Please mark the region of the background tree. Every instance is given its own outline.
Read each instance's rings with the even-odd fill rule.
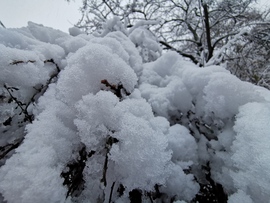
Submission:
[[[223,63],[228,62],[230,71],[242,79],[261,85],[267,83],[266,62],[257,62],[257,58],[267,58],[268,54],[267,47],[258,40],[256,29],[267,22],[267,15],[265,15],[254,7],[256,0],[243,0],[239,1],[229,0],[216,1],[200,0],[148,0],[144,1],[138,0],[121,1],[117,0],[111,0],[107,1],[99,0],[92,1],[88,0],[84,0],[81,9],[82,17],[76,26],[84,30],[88,33],[99,32],[105,20],[113,16],[117,16],[124,21],[126,27],[132,27],[139,22],[159,19],[161,23],[149,24],[147,28],[157,36],[162,46],[166,50],[175,50],[181,55],[187,58],[200,66],[217,65]],[[255,63],[262,67],[258,69],[264,73],[258,74],[247,74]],[[252,53],[247,51],[248,47],[256,47],[261,50],[263,46],[264,52],[260,51],[256,53],[252,49]],[[247,56],[249,59],[252,54],[253,65],[244,62]],[[259,82],[254,77],[263,78],[263,82]],[[240,47],[245,44],[244,49]],[[264,33],[268,31],[265,28]],[[242,62],[238,62],[240,58]],[[266,87],[269,85],[262,85]]]
[[[232,44],[232,50],[226,56],[228,63],[227,67],[232,73],[241,79],[270,89],[270,63],[269,59],[270,55],[269,49],[270,51],[270,25],[268,17],[266,16],[264,21],[256,24],[248,34],[242,36],[239,40]]]

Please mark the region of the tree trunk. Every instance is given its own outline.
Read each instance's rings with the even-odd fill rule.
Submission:
[[[202,1],[203,10],[204,14],[204,18],[205,28],[206,37],[208,52],[207,56],[206,61],[208,61],[212,58],[213,54],[213,49],[211,41],[211,30],[209,20],[209,15],[208,8],[207,4],[203,2],[203,0]]]

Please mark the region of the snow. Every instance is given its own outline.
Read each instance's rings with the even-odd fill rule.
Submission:
[[[189,175],[184,174],[184,173],[181,167],[177,165],[176,164],[173,168],[173,171],[166,184],[164,188],[161,188],[161,191],[174,197],[179,200],[179,199],[189,201],[191,201],[194,197],[199,191],[199,185],[196,183],[195,183],[193,179],[194,179],[193,175],[189,174]],[[182,184],[185,183],[185,185]]]
[[[240,108],[240,111],[236,118],[236,122],[234,129],[237,134],[236,138],[232,146],[232,150],[234,153],[232,157],[232,160],[236,169],[231,171],[231,175],[233,179],[234,184],[236,188],[240,188],[247,193],[246,194],[250,195],[252,199],[261,202],[267,202],[270,198],[269,182],[270,172],[269,156],[270,150],[269,146],[270,138],[269,131],[270,133],[270,122],[269,118],[270,112],[270,107],[269,103],[248,103]],[[254,163],[251,165],[248,163]]]
[[[80,49],[73,55],[68,59],[68,66],[65,71],[61,74],[61,77],[58,82],[58,98],[65,102],[70,104],[76,102],[81,99],[82,96],[90,92],[96,94],[101,88],[105,88],[101,81],[106,80],[112,85],[123,85],[124,89],[128,92],[132,92],[136,84],[137,77],[134,71],[116,54],[112,53],[111,49],[103,45],[91,43],[90,42],[85,46]]]
[[[218,117],[224,119],[232,116],[237,112],[239,107],[246,103],[256,101],[260,101],[264,99],[256,92],[256,86],[246,82],[241,81],[234,76],[227,74],[221,73],[217,73],[212,76],[208,84],[204,90],[205,95],[204,98],[207,103],[205,107],[207,112],[212,112]]]
[[[0,164],[0,192],[8,203],[51,202],[95,202],[99,201],[128,202],[131,190],[139,190],[142,194],[143,203],[151,201],[146,194],[155,195],[161,193],[160,201],[191,202],[200,191],[200,184],[207,184],[204,168],[209,164],[212,179],[222,185],[228,197],[228,202],[267,202],[270,198],[269,182],[270,172],[269,147],[270,139],[269,135],[270,95],[269,91],[246,82],[241,81],[218,65],[201,68],[185,60],[175,52],[162,53],[155,37],[147,31],[146,23],[128,31],[117,17],[106,23],[102,32],[92,36],[83,34],[76,28],[70,28],[70,35],[47,27],[30,22],[27,27],[19,29],[0,29],[0,86],[0,101],[1,129],[0,146],[4,148],[21,140],[20,146],[5,155]],[[75,188],[77,193],[73,194],[68,185],[64,185],[65,177],[61,174],[68,171],[70,164],[80,162],[83,188]],[[34,120],[27,120],[25,112],[33,116]],[[118,189],[124,188],[123,194],[119,195]],[[82,148],[86,154],[82,161]]]
[[[143,60],[145,62],[155,61],[161,54],[162,50],[161,51],[161,47],[155,38],[150,31],[141,27],[138,28],[133,30],[129,35],[130,40],[133,42],[138,49]]]
[[[169,163],[171,156],[170,151],[166,151],[167,143],[166,137],[160,132],[152,129],[148,122],[141,118],[137,118],[133,115],[125,115],[121,124],[121,130],[113,135],[120,141],[119,145],[113,145],[111,152],[110,159],[115,162],[115,166],[116,175],[126,187],[129,192],[131,189],[136,188],[148,191],[152,190],[155,184],[164,184],[167,177],[170,172]],[[129,158],[132,157],[132,160]]]
[[[242,202],[249,203],[253,203],[253,202],[249,196],[245,194],[242,190],[238,190],[240,191],[236,191],[238,192],[234,194],[230,196],[229,195],[228,203],[235,203]]]
[[[76,145],[77,141],[73,138],[74,132],[63,124],[57,115],[57,114],[61,109],[65,108],[63,103],[49,100],[54,105],[47,105],[45,110],[37,116],[37,118],[32,124],[27,126],[27,130],[28,134],[25,137],[24,143],[18,148],[12,158],[7,160],[6,164],[1,169],[1,191],[3,191],[4,197],[10,202],[57,202],[55,201],[64,202],[66,190],[63,186],[59,175],[64,168],[64,164],[69,160],[72,153],[73,145]],[[16,188],[14,184],[14,179],[16,179]],[[67,110],[64,114],[68,114]]]
[[[269,91],[246,82],[241,81],[218,66],[212,66],[202,69],[197,67],[191,63],[185,61],[175,53],[170,52],[165,54],[155,61],[144,65],[142,77],[140,77],[140,86],[141,94],[152,106],[155,115],[165,117],[172,123],[178,122],[174,118],[180,118],[180,123],[186,126],[194,135],[197,141],[197,146],[186,138],[177,144],[179,137],[175,137],[169,142],[174,152],[172,160],[176,159],[174,154],[176,153],[175,146],[180,146],[186,142],[185,146],[192,151],[185,153],[177,152],[190,160],[193,159],[188,155],[197,150],[199,163],[204,164],[211,161],[212,172],[214,180],[222,184],[227,192],[231,193],[236,192],[239,187],[255,201],[262,202],[266,202],[269,197],[269,180],[265,177],[269,177],[269,166],[267,158],[270,154],[268,146],[270,142],[268,135],[270,131],[269,127]],[[205,122],[204,126],[199,122]],[[252,168],[249,162],[253,163]],[[202,137],[202,132],[206,137]],[[208,129],[209,125],[212,130]]]
[[[189,161],[196,163],[198,158],[197,151],[197,145],[195,140],[190,134],[187,128],[178,124],[174,125],[169,128],[168,136],[169,142],[169,148],[173,150],[172,160],[175,162],[191,162]]]
[[[77,36],[84,33],[78,28],[76,27],[72,27],[70,28],[69,29],[69,34],[72,36]]]

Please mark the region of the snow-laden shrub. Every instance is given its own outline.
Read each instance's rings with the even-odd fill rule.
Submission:
[[[150,31],[144,28],[140,27],[141,28],[134,29],[129,35],[130,40],[133,42],[139,51],[140,55],[141,55],[144,62],[147,62],[154,61],[161,56],[161,46],[158,44],[156,39]]]
[[[34,25],[30,23],[29,27],[22,29],[6,29],[0,28],[0,61],[1,63],[0,74],[0,143],[1,150],[0,157],[0,165],[3,165],[5,159],[10,156],[10,152],[16,148],[22,141],[25,134],[24,132],[24,128],[26,124],[33,121],[33,115],[34,103],[46,90],[49,84],[54,81],[61,68],[63,68],[62,59],[66,56],[63,48],[53,44],[45,43],[35,39],[31,34],[28,28]]]
[[[191,133],[196,139],[198,147],[199,161],[199,165],[206,168],[206,181],[214,187],[218,186],[213,181],[222,185],[226,194],[234,194],[228,199],[232,202],[239,198],[249,199],[255,202],[266,202],[270,199],[269,180],[269,157],[270,152],[269,147],[269,98],[270,94],[266,89],[241,81],[222,68],[217,66],[212,66],[205,68],[200,68],[189,62],[185,61],[175,53],[171,52],[164,55],[154,62],[145,64],[142,75],[140,78],[140,89],[143,97],[151,104],[155,115],[163,116],[167,118],[171,124],[179,123],[187,127]],[[201,178],[202,169],[198,174],[198,169],[196,165],[192,168],[197,177]]]
[[[56,84],[48,84],[43,96],[41,96],[31,112],[36,119],[25,128],[27,133],[22,144],[16,149],[16,153],[0,168],[0,191],[7,202],[102,202],[123,201],[134,198],[139,197],[147,201],[154,198],[169,200],[170,198],[191,201],[200,189],[192,174],[187,174],[183,171],[197,161],[195,140],[184,127],[179,125],[171,126],[165,118],[154,116],[151,106],[140,95],[140,91],[136,89],[138,78],[141,74],[142,68],[142,60],[134,44],[122,32],[112,32],[101,38],[89,38],[87,43],[82,43],[78,40],[79,49],[67,49],[66,43],[58,43],[62,41],[72,41],[76,39],[87,39],[79,35],[75,37],[63,36],[56,31],[31,24],[24,31],[28,30],[28,37],[21,36],[20,40],[30,37],[33,42],[44,44],[50,43],[62,50],[62,57],[56,52],[56,58],[65,57],[62,62],[57,75],[58,79]],[[11,49],[16,54],[21,54],[22,63],[27,71],[34,69],[38,73],[45,74],[37,64],[27,62],[27,58],[36,53],[34,49],[25,53],[19,50]],[[184,146],[188,146],[192,154],[183,155],[184,150],[177,149]],[[21,77],[14,72],[9,72],[8,77]],[[27,89],[42,79],[35,78],[37,82],[28,84]],[[22,77],[18,85],[27,79]],[[178,146],[175,145],[174,139],[177,139]],[[58,39],[52,40],[53,35]],[[45,36],[41,36],[44,30]],[[52,65],[58,65],[55,61]],[[38,39],[44,41],[39,43]]]
[[[143,29],[135,26],[129,30],[115,17],[108,21],[100,35],[88,36],[73,29],[70,35],[32,23],[21,29],[0,29],[0,86],[0,112],[1,116],[0,153],[1,166],[0,171],[0,193],[8,203],[17,202],[135,202],[203,202],[207,201],[220,202],[267,202],[270,198],[269,181],[269,136],[270,94],[268,90],[241,81],[219,66],[200,68],[173,52],[167,53],[158,58],[159,50],[154,38],[147,34],[146,23],[142,23]],[[145,61],[140,46],[145,46],[153,55]]]
[[[162,49],[156,37],[152,34],[148,28],[148,26],[152,24],[157,24],[161,22],[159,21],[138,21],[132,28],[128,30],[126,26],[123,22],[121,22],[120,18],[116,16],[113,17],[113,18],[106,21],[106,22],[102,23],[102,29],[97,32],[94,33],[95,36],[103,37],[115,31],[118,31],[129,37],[130,41],[134,44],[139,52],[140,55],[143,62],[147,62],[154,61],[159,57],[161,56]]]

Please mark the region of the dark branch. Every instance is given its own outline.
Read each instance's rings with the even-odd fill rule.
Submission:
[[[199,61],[192,55],[181,52],[183,51],[178,50],[170,45],[163,41],[159,41],[159,43],[166,47],[166,49],[169,49],[175,51],[184,57],[186,57],[190,59],[193,63],[198,64],[200,65]]]

